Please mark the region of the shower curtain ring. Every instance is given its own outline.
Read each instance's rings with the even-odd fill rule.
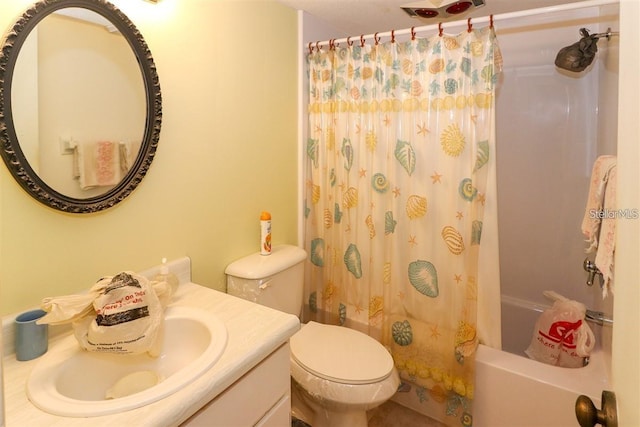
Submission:
[[[313,49],[312,42],[309,42],[308,47],[310,54],[314,53],[313,52]]]
[[[391,32],[391,43],[395,43],[395,33],[394,35],[395,30],[392,29]]]
[[[469,33],[472,32],[472,27],[471,18],[468,18],[467,25],[468,23],[468,28],[467,30]]]
[[[443,31],[442,22],[439,22],[438,25],[438,33],[441,38],[443,35]]]
[[[353,41],[350,40],[351,37],[349,37],[351,36],[347,37],[347,44],[350,48],[353,44]]]
[[[376,47],[379,43],[380,39],[378,36],[378,33],[377,31],[374,35],[374,39]]]
[[[365,46],[365,42],[364,35],[361,35],[360,38],[360,46],[363,47]]]
[[[490,28],[492,28],[493,30],[494,25],[493,14],[491,14],[490,17]]]
[[[316,48],[319,53],[321,50],[320,41],[317,41],[316,44]]]
[[[416,35],[415,28],[416,27],[411,27],[411,39],[412,41],[415,40]]]

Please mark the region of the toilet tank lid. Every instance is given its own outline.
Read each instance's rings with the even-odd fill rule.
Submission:
[[[261,279],[269,277],[281,272],[303,261],[306,257],[306,252],[302,249],[298,247],[290,245],[279,245],[274,246],[270,255],[262,255],[258,252],[237,260],[228,265],[224,274],[245,279]]]

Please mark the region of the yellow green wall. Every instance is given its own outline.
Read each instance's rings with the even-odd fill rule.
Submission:
[[[259,214],[262,209],[273,213],[273,243],[297,243],[297,78],[296,11],[271,1],[213,0],[162,0],[156,5],[138,0],[113,0],[115,4],[135,23],[150,47],[158,70],[163,98],[163,124],[157,155],[145,179],[129,198],[112,209],[97,214],[77,215],[61,213],[44,206],[26,194],[1,164],[0,171],[0,314],[12,313],[38,304],[43,297],[80,292],[91,286],[100,276],[114,274],[122,270],[139,271],[158,264],[161,258],[191,257],[195,282],[220,290],[225,290],[224,268],[230,261],[259,250]],[[0,28],[5,32],[31,2],[26,0],[3,0],[0,4]]]

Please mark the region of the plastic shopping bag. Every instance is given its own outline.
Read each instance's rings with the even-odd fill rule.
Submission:
[[[554,292],[547,291],[544,295],[555,300],[553,306],[543,312],[536,323],[531,343],[525,352],[531,359],[557,366],[575,368],[584,366],[584,358],[589,356],[595,344],[595,336],[584,319],[586,310],[585,306],[579,302],[570,300]]]
[[[81,347],[88,351],[105,353],[134,354],[148,353],[152,356],[159,356],[164,318],[164,307],[169,299],[164,297],[170,290],[166,282],[150,283],[145,277],[129,272],[121,272],[115,276],[103,278],[94,285],[86,295],[77,295],[49,298],[43,300],[42,308],[49,313],[38,322],[54,324],[71,323],[76,337]]]

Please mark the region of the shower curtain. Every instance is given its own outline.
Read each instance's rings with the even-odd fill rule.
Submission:
[[[485,251],[483,229],[485,206],[496,206],[495,194],[487,183],[495,182],[494,117],[494,91],[502,60],[492,27],[462,32],[458,35],[437,34],[428,38],[413,38],[409,41],[359,42],[312,51],[308,54],[309,96],[305,172],[305,248],[309,254],[306,271],[304,319],[358,328],[382,342],[390,351],[401,377],[413,383],[421,401],[430,401],[440,407],[448,425],[472,425],[472,403],[474,392],[474,355],[478,342],[476,315],[479,283],[478,274],[480,250]]]

